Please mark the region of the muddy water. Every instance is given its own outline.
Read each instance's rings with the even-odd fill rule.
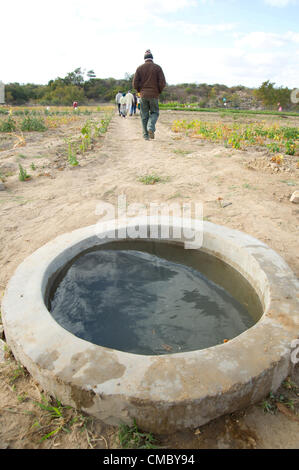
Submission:
[[[203,253],[198,257],[193,250],[183,250],[178,246],[164,245],[163,250],[163,258],[156,253],[161,250],[161,244],[132,244],[143,250],[130,249],[130,242],[110,244],[109,248],[88,251],[73,260],[59,275],[51,290],[48,305],[53,316],[60,325],[77,336],[95,344],[136,354],[155,355],[183,352],[206,348],[221,343],[238,335],[253,325],[262,313],[262,308],[258,298],[249,283],[233,269],[215,258]],[[213,280],[213,271],[215,280],[224,279],[231,282],[231,289],[226,289]],[[182,253],[186,263],[176,261]],[[236,293],[234,298],[228,290]]]

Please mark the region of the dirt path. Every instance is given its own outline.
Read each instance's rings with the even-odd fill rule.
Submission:
[[[140,118],[136,115],[125,119],[115,115],[104,138],[81,160],[78,167],[67,167],[62,171],[52,166],[48,176],[36,176],[24,183],[19,182],[17,174],[10,176],[5,183],[7,189],[0,193],[1,224],[0,229],[0,288],[2,292],[17,266],[31,253],[50,240],[63,233],[96,223],[99,218],[95,212],[98,201],[106,201],[116,205],[118,195],[125,194],[128,204],[135,202],[147,205],[151,202],[203,202],[205,220],[243,231],[263,241],[279,253],[299,277],[298,227],[299,217],[299,206],[289,202],[289,197],[294,190],[299,188],[299,172],[274,172],[266,166],[256,169],[249,163],[264,156],[260,151],[240,151],[176,134],[171,131],[171,122],[179,117],[173,113],[161,112],[157,127],[156,138],[152,141],[145,141],[142,137]],[[163,438],[163,443],[169,448],[299,448],[299,423],[282,414],[265,414],[260,406],[254,406],[244,412],[231,416],[221,418],[201,428],[200,432],[188,431]],[[38,397],[36,386],[30,377],[23,377],[17,382],[15,391],[6,379],[8,372],[14,365],[7,365],[1,370],[0,395],[1,409],[13,406],[19,414],[0,412],[0,440],[13,448],[52,446],[46,441],[42,444],[31,436],[32,421],[23,413],[29,405],[17,399],[21,392]],[[27,155],[23,165],[28,167],[37,152],[45,152],[48,143],[44,140],[25,147],[22,151]],[[57,447],[88,447],[88,442],[76,434],[76,439],[60,438]],[[113,436],[117,430],[98,425],[111,447],[116,446]],[[0,165],[5,161],[17,162],[20,149],[1,154]],[[162,181],[153,185],[145,185],[138,179],[146,174],[159,176]]]

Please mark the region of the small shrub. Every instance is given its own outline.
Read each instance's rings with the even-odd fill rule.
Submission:
[[[16,129],[16,123],[10,115],[9,118],[0,125],[0,131],[3,132],[14,132]]]
[[[135,419],[131,427],[126,425],[122,425],[119,427],[119,431],[118,435],[121,447],[123,448],[138,449],[152,449],[156,448],[154,445],[155,439],[151,433],[143,433],[139,431]]]
[[[285,139],[291,140],[295,139],[293,140],[299,139],[299,129],[296,127],[282,127],[281,130],[283,135]]]
[[[150,184],[152,185],[156,183],[161,181],[161,177],[158,176],[153,174],[149,174],[151,175],[145,175],[139,178],[138,181],[144,183],[142,184],[150,185]]]
[[[30,179],[30,175],[28,175],[26,171],[22,166],[23,165],[19,164],[19,180],[21,181],[25,181],[29,179]]]
[[[271,152],[276,153],[280,152],[280,150],[279,146],[275,143],[271,143],[266,145]]]
[[[288,155],[294,155],[295,153],[296,148],[296,144],[291,140],[290,140],[286,142],[285,146],[286,148],[285,153]]]
[[[27,118],[26,116],[22,122],[21,127],[22,132],[23,131],[29,131],[27,132],[33,131],[42,132],[47,130],[43,119],[39,117],[33,117],[27,116]]]

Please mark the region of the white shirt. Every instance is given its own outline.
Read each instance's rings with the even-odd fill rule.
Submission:
[[[117,93],[116,98],[115,96],[115,100],[117,104],[120,103],[120,100],[122,96],[122,93]]]

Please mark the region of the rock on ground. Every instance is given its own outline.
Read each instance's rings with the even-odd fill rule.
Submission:
[[[299,203],[299,191],[297,191],[299,190],[295,191],[292,195],[290,199],[290,202],[297,203]]]

